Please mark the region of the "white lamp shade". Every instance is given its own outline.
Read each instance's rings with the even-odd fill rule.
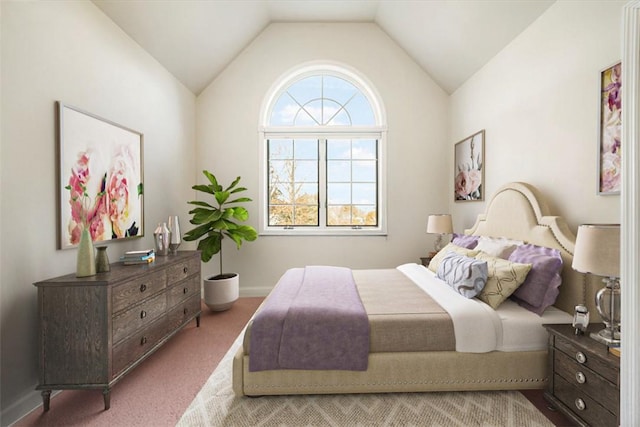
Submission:
[[[432,214],[434,215],[429,215],[428,219],[427,228],[426,232],[436,234],[450,234],[453,232],[452,221],[451,215],[447,214]]]
[[[572,268],[580,272],[609,277],[620,277],[620,224],[585,224],[580,226],[579,225],[575,246]]]

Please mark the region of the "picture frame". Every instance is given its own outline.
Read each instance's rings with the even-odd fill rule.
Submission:
[[[88,227],[94,244],[144,237],[143,134],[57,100],[56,105],[57,121],[59,230],[58,235],[59,249],[77,247],[83,227]]]
[[[456,202],[461,201],[480,201],[484,200],[484,160],[485,138],[485,131],[484,129],[477,132],[455,144],[454,149],[454,199]]]
[[[619,195],[621,187],[622,148],[621,144],[622,140],[622,104],[621,100],[622,70],[621,61],[608,67],[600,72],[599,121],[597,174],[598,178],[597,191],[599,195]]]

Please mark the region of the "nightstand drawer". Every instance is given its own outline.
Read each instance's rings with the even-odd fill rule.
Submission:
[[[583,393],[596,400],[603,406],[611,412],[615,412],[619,405],[619,393],[614,384],[608,381],[587,367],[581,364],[574,359],[570,358],[565,354],[558,351],[554,351],[554,359],[555,373],[559,375],[578,390]]]
[[[587,423],[592,426],[604,427],[611,426],[618,426],[617,417],[594,400],[585,393],[572,385],[559,375],[554,374],[554,395],[559,400]]]
[[[555,347],[565,353],[568,357],[598,373],[608,380],[615,384],[618,382],[618,368],[600,358],[594,357],[587,351],[583,350],[561,337],[557,336],[555,338]]]

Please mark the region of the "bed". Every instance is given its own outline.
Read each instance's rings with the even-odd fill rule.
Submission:
[[[525,183],[509,183],[498,190],[488,203],[485,213],[478,216],[475,224],[460,237],[480,236],[513,240],[555,251],[562,259],[560,274],[562,282],[552,306],[537,315],[523,308],[510,299],[498,305],[495,310],[475,299],[467,299],[477,307],[471,309],[486,313],[485,321],[464,320],[467,308],[448,327],[446,317],[451,307],[434,295],[436,272],[416,264],[405,264],[395,269],[353,270],[353,275],[369,321],[370,337],[366,368],[357,370],[281,368],[255,369],[251,362],[252,330],[253,322],[263,309],[259,309],[245,331],[244,340],[233,361],[233,388],[236,395],[258,396],[265,395],[409,392],[542,389],[546,385],[548,374],[545,323],[570,323],[575,304],[586,304],[593,317],[596,312],[593,291],[586,286],[585,276],[571,269],[575,237],[562,218],[550,215],[544,197],[532,186]],[[496,340],[478,338],[473,322],[479,325],[494,323]],[[270,300],[278,285],[262,305]],[[425,327],[427,321],[435,323]],[[422,297],[429,292],[430,298]]]

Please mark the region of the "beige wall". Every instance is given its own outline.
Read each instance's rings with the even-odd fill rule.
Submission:
[[[503,184],[510,181],[527,181],[547,195],[552,213],[564,216],[575,233],[579,223],[598,222],[620,222],[620,196],[597,196],[597,172],[600,71],[621,59],[622,2],[606,1],[557,1],[536,21],[451,96],[451,132],[449,158],[453,164],[453,144],[481,129],[486,129],[485,152],[485,190],[488,197]],[[454,228],[458,230],[471,226],[476,215],[484,210],[486,202],[453,202],[453,170],[448,181],[450,209],[454,217]]]
[[[56,206],[57,192],[55,123],[54,102],[59,100],[144,133],[144,161],[146,238],[125,243],[110,243],[108,250],[111,261],[116,260],[125,250],[153,246],[152,234],[157,222],[165,220],[169,214],[178,214],[186,221],[188,208],[185,201],[195,176],[195,96],[128,37],[91,2],[1,2],[2,113],[0,243],[1,267],[1,424],[5,425],[42,402],[34,388],[38,382],[36,289],[32,282],[75,271],[76,250],[57,250],[56,232],[57,226]]]
[[[384,237],[304,237],[260,236],[257,241],[245,244],[239,253],[231,243],[224,250],[225,270],[239,272],[241,279],[241,294],[262,293],[270,290],[285,269],[312,263],[342,265],[358,268],[371,267],[390,267],[407,262],[416,262],[433,246],[433,236],[425,235],[427,214],[447,210],[447,198],[439,189],[448,174],[448,163],[441,160],[446,156],[448,96],[405,52],[374,24],[272,24],[254,40],[197,99],[197,170],[208,169],[227,182],[239,174],[254,201],[249,206],[252,226],[258,224],[258,183],[259,147],[258,128],[260,108],[269,89],[287,70],[309,61],[326,60],[346,64],[366,77],[378,91],[386,110],[388,122],[387,156],[388,202],[388,235]],[[205,273],[218,273],[216,260],[203,268]]]

